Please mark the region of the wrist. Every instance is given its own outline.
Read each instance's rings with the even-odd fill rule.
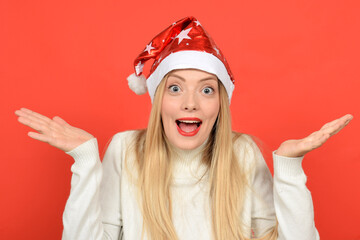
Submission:
[[[299,150],[299,146],[298,142],[295,142],[299,140],[288,140],[281,144],[277,150],[275,152],[276,155],[281,156],[294,158],[303,156],[307,153]]]

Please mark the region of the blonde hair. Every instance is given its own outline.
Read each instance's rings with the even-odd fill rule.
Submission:
[[[155,95],[147,129],[139,131],[134,143],[134,150],[136,159],[138,199],[143,217],[143,237],[145,232],[150,239],[159,240],[177,240],[178,238],[172,220],[170,186],[172,179],[172,163],[171,159],[172,151],[164,132],[161,117],[161,107],[163,94],[168,75],[166,75],[159,85]],[[233,148],[233,144],[242,134],[232,134],[230,111],[228,97],[225,89],[219,80],[220,109],[218,116],[202,154],[202,162],[208,166],[212,220],[212,227],[214,239],[219,240],[233,240],[246,239],[243,233],[244,229],[241,216],[244,199],[245,189],[248,184],[246,174],[240,165]],[[276,239],[277,235],[277,226],[272,231],[260,239]]]

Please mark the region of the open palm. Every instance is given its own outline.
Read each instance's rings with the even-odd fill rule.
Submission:
[[[15,111],[15,113],[18,117],[18,121],[24,125],[28,126],[37,131],[38,132],[29,132],[28,135],[32,138],[40,141],[45,142],[66,152],[73,149],[92,138],[94,137],[85,131],[81,129],[74,127],[70,125],[61,118],[56,116],[51,119],[47,117],[35,112],[25,108],[21,108],[20,110]]]
[[[294,140],[288,140],[282,143],[276,152],[277,155],[289,157],[300,157],[324,144],[330,137],[337,133],[343,128],[352,120],[353,116],[348,114],[340,118],[325,124],[320,130],[314,132],[308,136],[302,139]]]

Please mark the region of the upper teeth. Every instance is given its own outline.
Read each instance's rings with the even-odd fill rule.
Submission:
[[[198,123],[201,121],[187,120],[179,120],[180,122],[187,123]]]

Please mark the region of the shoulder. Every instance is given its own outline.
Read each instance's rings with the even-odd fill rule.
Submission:
[[[251,171],[263,165],[264,160],[263,159],[262,153],[259,147],[258,146],[257,142],[260,142],[260,140],[253,136],[248,134],[242,133],[233,132],[233,148],[234,152],[238,159],[238,160],[242,166]]]
[[[111,172],[115,172],[119,177],[124,165],[124,161],[127,157],[128,149],[135,145],[136,139],[141,130],[132,130],[130,131],[126,131],[117,133],[108,141],[102,163],[104,170],[108,174]]]
[[[119,132],[113,135],[111,139],[110,139],[108,143],[108,147],[113,146],[119,146],[119,145],[123,146],[127,146],[133,142],[134,142],[136,138],[138,135],[142,130],[128,130],[130,131]]]
[[[251,153],[253,154],[259,151],[260,151],[258,146],[254,139],[256,139],[255,137],[248,134],[243,133],[233,132],[233,147],[236,153]]]
[[[120,155],[124,153],[126,149],[127,149],[134,144],[136,139],[138,135],[142,130],[128,130],[130,131],[119,132],[113,135],[113,137],[108,141],[105,156],[106,154],[110,154],[112,153],[116,155]]]
[[[119,142],[123,141],[127,141],[135,139],[137,135],[141,130],[127,130],[129,131],[119,132],[113,135],[113,138],[112,136],[111,141]]]

